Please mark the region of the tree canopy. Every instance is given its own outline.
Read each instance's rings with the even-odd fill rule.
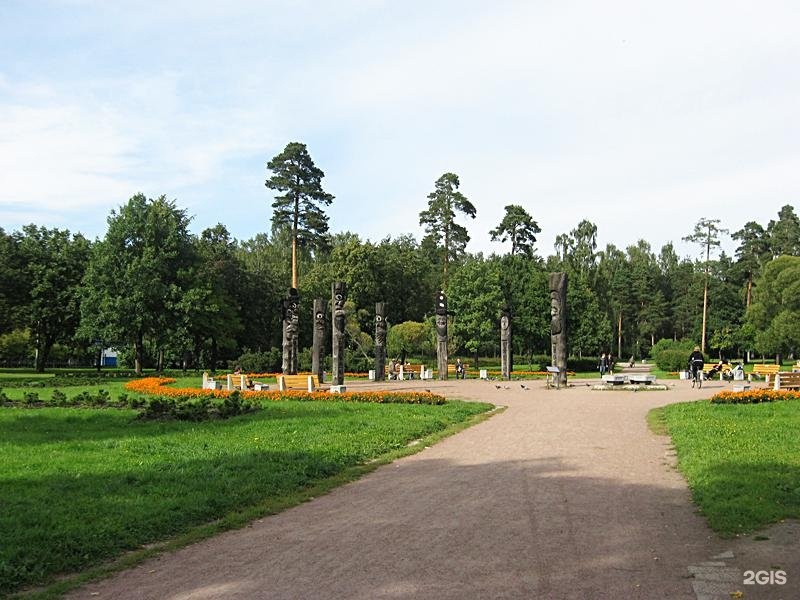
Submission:
[[[476,210],[472,203],[458,190],[460,184],[458,176],[453,173],[444,173],[435,183],[435,190],[429,194],[428,208],[419,214],[419,224],[425,228],[426,238],[442,249],[443,275],[443,280],[446,285],[448,277],[448,269],[451,261],[459,259],[463,255],[470,237],[465,227],[455,222],[457,212],[474,219],[476,215]]]
[[[290,142],[283,151],[268,161],[267,168],[273,173],[265,182],[266,187],[279,193],[272,204],[273,211],[272,226],[273,234],[283,228],[291,230],[292,258],[292,288],[298,288],[297,258],[298,246],[306,246],[313,249],[319,249],[327,246],[328,217],[321,207],[331,205],[334,196],[324,191],[322,187],[324,172],[315,165],[305,145],[298,142]]]
[[[511,242],[511,255],[513,256],[519,253],[529,257],[533,256],[536,236],[541,230],[538,224],[522,206],[512,204],[505,207],[505,214],[499,225],[494,229],[490,231],[491,241]]]
[[[135,370],[141,374],[146,335],[161,341],[180,319],[181,303],[192,282],[187,280],[193,261],[193,246],[188,230],[189,220],[185,212],[163,196],[153,200],[138,193],[117,211],[111,213],[105,238],[96,244],[85,275],[83,301],[81,306],[82,328],[86,336],[108,343],[133,344],[135,351]]]

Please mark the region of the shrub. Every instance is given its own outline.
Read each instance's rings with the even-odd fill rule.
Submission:
[[[685,340],[677,341],[666,339],[661,339],[651,349],[650,354],[657,367],[662,370],[667,371],[681,371],[687,368],[688,359],[695,345],[691,340]]]
[[[65,393],[60,390],[56,389],[52,392],[51,403],[57,406],[66,406],[67,402],[67,397]]]
[[[282,353],[280,349],[273,347],[269,351],[265,352],[246,351],[237,359],[232,367],[240,366],[244,372],[251,373],[267,373],[280,372],[282,364]]]
[[[594,371],[598,369],[599,362],[599,358],[589,357],[577,358],[573,357],[567,359],[567,366],[568,370],[579,372],[583,372]]]
[[[139,419],[171,419],[189,421],[201,421],[216,418],[228,418],[256,411],[260,408],[258,404],[243,398],[237,390],[226,397],[220,399],[209,395],[199,396],[157,396],[145,399],[142,404]]]

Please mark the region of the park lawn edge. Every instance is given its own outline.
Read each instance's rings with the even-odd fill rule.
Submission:
[[[731,539],[746,535],[755,534],[783,521],[795,518],[790,515],[779,515],[772,518],[764,516],[754,519],[749,525],[736,527],[732,526],[727,527],[719,521],[719,508],[713,503],[704,503],[698,500],[697,493],[687,472],[678,447],[675,443],[667,422],[667,408],[673,404],[654,408],[649,411],[646,416],[648,427],[654,435],[669,437],[671,449],[675,452],[675,463],[674,468],[678,470],[683,478],[689,490],[694,507],[697,513],[703,517],[710,529],[723,539]],[[686,405],[695,404],[712,404],[707,401],[701,400],[677,403]],[[730,406],[749,407],[763,406],[763,404],[731,404]],[[743,482],[747,489],[749,482]]]
[[[14,593],[9,598],[23,600],[53,600],[61,597],[65,594],[86,584],[104,579],[124,570],[137,566],[149,559],[169,552],[173,552],[227,531],[241,529],[256,520],[277,514],[326,494],[343,485],[353,482],[383,466],[401,458],[415,454],[446,438],[472,427],[504,411],[507,406],[496,405],[490,409],[411,442],[404,447],[391,450],[364,463],[348,467],[303,489],[231,513],[214,521],[192,527],[187,531],[172,538],[131,551],[105,564],[74,574],[63,575],[54,583]]]

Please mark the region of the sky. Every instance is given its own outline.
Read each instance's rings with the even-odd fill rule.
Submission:
[[[192,217],[191,229],[197,233],[222,221],[237,240],[270,231],[273,193],[265,187],[266,163],[292,141],[304,142],[316,165],[325,172],[323,187],[336,198],[327,210],[331,232],[350,231],[373,241],[406,234],[422,239],[419,216],[442,173],[454,172],[477,211],[476,219],[459,219],[471,235],[468,252],[505,253],[510,247],[489,239],[509,203],[524,206],[541,227],[536,248],[543,257],[553,253],[554,239],[586,218],[597,225],[599,249],[610,243],[622,249],[644,238],[655,251],[672,241],[681,256],[700,256],[699,247],[683,241],[700,218],[719,219],[732,233],[752,219],[765,226],[785,204],[795,205],[800,195],[800,6],[796,1],[626,1],[320,0],[254,1],[0,0],[0,227],[12,232],[29,223],[79,232],[92,239],[105,235],[108,215],[139,191],[152,199],[165,194]],[[722,248],[732,254],[737,244],[724,235]]]

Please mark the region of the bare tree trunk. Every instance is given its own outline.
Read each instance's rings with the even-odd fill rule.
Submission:
[[[708,273],[707,271],[705,281],[704,290],[703,305],[702,328],[701,348],[701,352],[705,353],[706,337],[707,310],[708,300]]]

